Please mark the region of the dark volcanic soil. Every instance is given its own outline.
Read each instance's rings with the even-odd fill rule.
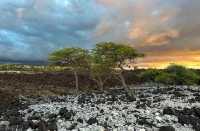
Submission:
[[[69,94],[71,90],[73,90],[75,86],[74,75],[70,72],[67,71],[63,73],[58,72],[56,73],[0,73],[0,90],[8,91],[9,92],[16,96],[20,95],[29,96],[42,96],[40,95],[47,96]],[[80,90],[84,91],[97,89],[97,84],[89,77],[87,73],[80,73],[79,76],[79,85],[81,85]],[[136,81],[139,81],[137,76],[136,76],[134,72],[129,71],[125,73],[125,76],[128,84],[136,84]],[[121,84],[119,80],[114,78],[113,76],[111,80],[110,78],[106,84],[105,82],[105,87],[110,87],[121,86]]]

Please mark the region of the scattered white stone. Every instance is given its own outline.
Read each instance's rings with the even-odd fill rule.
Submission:
[[[159,116],[157,116],[154,118],[160,122],[162,121],[162,118]]]
[[[0,121],[0,126],[4,126],[8,127],[10,124],[10,122],[8,121]]]
[[[57,122],[58,131],[67,131],[66,129],[70,127],[74,122],[77,122],[77,126],[73,131],[105,131],[104,127],[98,125],[108,124],[109,131],[111,126],[112,131],[154,131],[158,129],[156,127],[150,128],[146,127],[143,125],[138,125],[137,120],[137,116],[144,118],[147,118],[147,121],[158,126],[170,125],[174,125],[177,131],[193,131],[191,127],[188,127],[177,124],[179,119],[175,116],[166,115],[162,115],[162,110],[166,107],[171,107],[175,108],[180,107],[182,108],[187,107],[191,107],[195,106],[200,107],[200,103],[186,103],[187,99],[194,97],[188,92],[189,97],[182,99],[171,99],[172,94],[166,94],[161,96],[152,94],[152,97],[157,96],[163,99],[165,99],[160,102],[152,103],[151,107],[147,107],[143,109],[142,108],[138,109],[136,107],[136,102],[127,102],[119,101],[112,104],[95,104],[95,107],[92,107],[92,103],[88,103],[81,105],[77,103],[78,97],[74,96],[67,96],[62,98],[66,102],[51,102],[44,104],[38,104],[29,106],[29,110],[30,109],[34,111],[30,113],[27,112],[28,109],[20,112],[25,114],[25,120],[35,112],[43,114],[46,120],[49,114],[58,114],[60,109],[65,107],[69,110],[73,110],[77,114],[73,117],[73,121],[66,121],[58,117]],[[98,120],[98,124],[88,125],[86,121],[90,118],[95,118]],[[106,95],[102,94],[100,95],[94,95],[94,99],[90,100],[93,102],[97,101],[99,99],[105,99]],[[76,121],[79,117],[83,120],[83,124]],[[103,113],[100,113],[101,108],[103,111]],[[146,99],[150,100],[153,98],[148,98]],[[130,125],[126,125],[127,122]]]
[[[28,128],[27,131],[34,131],[30,128]]]

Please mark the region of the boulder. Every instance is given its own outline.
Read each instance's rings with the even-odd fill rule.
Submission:
[[[172,108],[173,107],[167,107],[163,109],[163,113],[165,116],[165,114],[169,115],[173,115],[177,116],[179,114],[177,110]]]
[[[90,125],[97,123],[98,123],[98,120],[95,118],[91,118],[86,122]]]
[[[75,113],[71,110],[72,111],[67,110],[67,108],[61,108],[59,112],[59,114],[61,117],[66,119],[67,120],[71,119],[71,118],[74,114]]]
[[[83,119],[79,118],[78,117],[77,122],[82,123],[83,123]]]
[[[171,126],[164,126],[160,127],[159,131],[175,131],[175,128]]]
[[[57,131],[57,124],[55,120],[51,120],[53,121],[48,121],[48,130],[53,131]]]

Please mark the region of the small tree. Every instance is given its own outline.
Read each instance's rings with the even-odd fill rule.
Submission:
[[[84,70],[89,68],[89,54],[87,50],[80,48],[63,48],[65,49],[61,49],[54,52],[49,55],[49,61],[54,64],[64,66],[68,68],[73,72],[75,79],[76,90],[78,91],[79,89],[78,71],[83,70],[84,68]]]
[[[90,65],[90,74],[92,78],[97,84],[99,88],[103,91],[105,82],[109,79],[112,73],[112,71],[113,63],[107,59],[101,54],[103,53],[101,53],[95,49],[93,49],[91,53],[90,62],[91,62]]]
[[[104,85],[106,81],[110,78],[111,74],[110,75],[111,71],[106,64],[98,63],[93,63],[90,70],[90,74],[93,79],[97,84],[101,91],[105,90],[104,89]]]
[[[112,68],[114,72],[118,75],[121,81],[124,88],[127,89],[128,87],[126,83],[126,81],[124,75],[125,67],[130,66],[132,64],[134,64],[135,59],[144,55],[142,54],[137,53],[135,49],[132,47],[128,45],[122,44],[118,44],[111,42],[103,42],[105,43],[101,43],[97,44],[95,49],[94,50],[100,57],[104,59],[105,62],[109,63],[110,68]]]

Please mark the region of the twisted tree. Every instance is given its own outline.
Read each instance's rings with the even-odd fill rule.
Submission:
[[[109,66],[108,70],[111,70],[112,68],[112,72],[116,73],[120,80],[122,84],[125,89],[129,89],[129,88],[126,83],[126,81],[124,75],[125,68],[130,66],[134,64],[136,58],[141,57],[145,56],[144,55],[137,52],[134,48],[129,45],[123,44],[119,44],[112,42],[103,42],[105,43],[100,43],[96,45],[95,49],[93,51],[100,59],[98,60],[103,60],[103,63],[107,64],[107,66]]]
[[[49,59],[50,63],[61,66],[64,66],[68,68],[73,72],[75,79],[75,87],[77,91],[79,90],[79,86],[78,73],[80,70],[85,70],[89,69],[90,65],[89,64],[89,54],[88,50],[80,48],[63,48],[65,49],[61,49],[54,52],[49,55]]]

